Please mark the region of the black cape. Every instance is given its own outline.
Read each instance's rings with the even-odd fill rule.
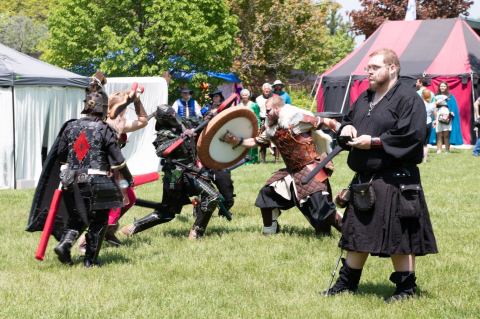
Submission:
[[[59,173],[61,164],[58,158],[57,153],[61,137],[68,123],[75,120],[75,118],[64,123],[43,165],[42,170],[38,184],[36,188],[31,207],[26,231],[33,232],[38,231],[42,231],[46,220],[54,192],[58,188],[60,181]],[[58,241],[61,237],[66,224],[68,213],[63,198],[61,198],[52,233]]]

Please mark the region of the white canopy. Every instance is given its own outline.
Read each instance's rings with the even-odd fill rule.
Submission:
[[[152,143],[155,139],[155,121],[153,118],[145,128],[135,132],[128,133],[128,143],[121,151],[127,159],[127,164],[132,174],[136,175],[158,171],[160,160],[157,156]],[[108,78],[105,88],[108,95],[109,94],[130,89],[132,83],[136,82],[144,86],[145,90],[141,96],[141,100],[147,113],[150,114],[155,111],[158,105],[168,103],[168,88],[166,80],[161,77],[127,77],[123,78]],[[127,118],[132,119],[136,119],[133,103],[127,107]]]

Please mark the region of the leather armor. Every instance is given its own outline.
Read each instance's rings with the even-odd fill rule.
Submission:
[[[288,129],[278,127],[274,135],[271,139],[272,141],[278,149],[286,165],[287,170],[290,172],[295,172],[300,170],[305,166],[313,162],[318,157],[312,137],[308,134],[301,134],[295,135]]]

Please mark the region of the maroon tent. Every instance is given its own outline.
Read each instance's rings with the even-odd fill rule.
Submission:
[[[336,65],[320,76],[320,83],[317,92],[317,111],[348,112],[349,107],[368,86],[365,69],[369,54],[379,48],[391,48],[399,55],[401,65],[400,80],[410,82],[413,89],[415,80],[423,75],[431,79],[430,89],[436,93],[440,81],[446,81],[452,94],[456,97],[460,114],[460,123],[464,144],[471,144],[473,135],[472,125],[473,117],[473,102],[474,94],[480,87],[479,79],[480,69],[480,38],[462,18],[455,19],[420,20],[412,21],[386,21],[361,45]]]

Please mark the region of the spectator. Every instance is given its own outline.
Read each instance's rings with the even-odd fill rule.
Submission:
[[[201,115],[203,116],[209,111],[217,109],[224,100],[224,97],[221,90],[217,90],[214,92],[209,94],[209,99],[210,97],[211,102],[210,104],[206,104],[201,110]]]
[[[432,102],[433,93],[429,90],[425,88],[421,91],[421,95],[425,105],[426,109],[426,116],[427,114],[426,122],[427,126],[426,135],[424,143],[424,153],[423,162],[426,162],[428,157],[428,143],[432,128],[433,122],[433,116],[435,109],[435,102]]]
[[[260,117],[260,109],[258,105],[250,100],[250,91],[247,89],[243,89],[240,93],[240,102],[236,105],[241,107],[245,107],[251,110],[256,115],[258,128],[260,127],[261,120]],[[255,147],[250,149],[248,155],[250,159],[247,163],[248,164],[254,164],[259,163],[258,156],[258,149],[259,148]]]
[[[448,84],[444,81],[440,83],[438,91],[435,97],[436,108],[434,113],[435,119],[432,127],[435,127],[436,139],[430,139],[430,142],[437,143],[437,154],[440,154],[444,143],[447,154],[450,150],[450,144],[460,145],[463,144],[463,140],[460,128],[460,122],[457,103],[455,98],[449,91]]]
[[[290,97],[288,93],[283,90],[284,86],[284,84],[279,80],[275,80],[273,84],[273,94],[276,94],[280,96],[284,100],[285,104],[291,104],[292,102]]]
[[[479,136],[480,120],[480,96],[474,103],[474,122],[476,127],[475,128],[477,135],[477,140],[473,150],[473,156],[477,157],[480,156],[480,140]]]
[[[196,118],[201,117],[201,108],[199,104],[192,98],[193,91],[187,88],[185,88],[180,91],[182,97],[178,99],[173,103],[172,107],[178,115],[182,118]]]
[[[416,80],[416,84],[415,84],[417,91],[417,93],[421,96],[422,91],[427,88],[427,82],[425,77],[421,77]]]
[[[261,130],[263,130],[265,122],[266,114],[266,109],[265,105],[268,98],[272,97],[272,86],[268,83],[264,83],[262,86],[262,94],[260,95],[256,98],[256,102],[259,107],[260,111],[260,122],[261,120],[260,126]],[[260,159],[262,163],[266,163],[266,151],[268,147],[265,145],[261,145],[260,148]]]

